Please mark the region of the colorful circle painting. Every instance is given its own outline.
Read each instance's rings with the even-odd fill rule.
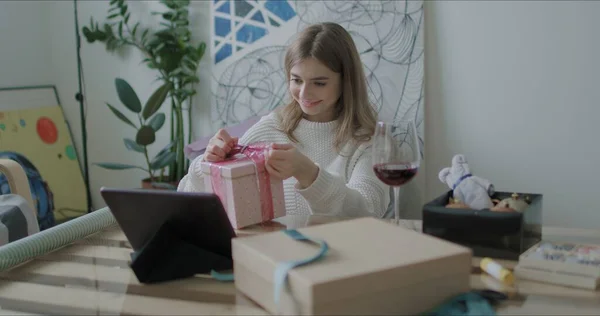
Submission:
[[[67,157],[71,160],[75,160],[76,158],[76,154],[73,146],[71,145],[67,145],[65,149],[65,153]]]
[[[46,117],[42,117],[38,119],[36,126],[38,135],[42,141],[48,144],[52,144],[56,142],[58,137],[58,132],[56,126],[52,120]]]

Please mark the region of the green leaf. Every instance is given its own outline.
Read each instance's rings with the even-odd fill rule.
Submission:
[[[125,23],[128,23],[130,17],[130,13],[128,13],[126,14],[124,19]]]
[[[145,39],[149,31],[149,29],[146,29],[142,34],[142,40],[146,40]]]
[[[112,6],[113,5],[117,3],[117,0],[111,0],[109,4]]]
[[[125,138],[124,141],[125,145],[128,150],[132,150],[137,152],[144,153],[144,148],[145,147],[141,146],[131,139]]]
[[[99,41],[104,41],[108,38],[106,34],[100,31],[95,31],[94,34],[94,38]]]
[[[155,157],[157,157],[162,155],[167,152],[171,151],[172,147],[176,145],[178,141],[177,137],[176,139],[172,140],[169,144],[160,150]],[[157,158],[153,158],[155,159]]]
[[[206,48],[206,43],[204,42],[202,42],[198,47],[197,51],[198,55],[198,60],[202,59],[203,56],[205,52]]]
[[[144,125],[139,129],[137,134],[136,137],[136,143],[140,145],[145,146],[152,144],[155,140],[155,132],[151,126]]]
[[[181,69],[180,67],[175,69],[168,75],[173,76],[175,76],[181,73],[183,73],[183,69]]]
[[[181,89],[182,92],[189,96],[191,96],[195,94],[196,92],[195,90],[189,89]]]
[[[159,44],[158,45],[155,49],[156,51],[160,51],[162,49],[166,46],[164,42]]]
[[[198,83],[200,80],[196,77],[188,77],[190,76],[186,77],[183,81],[183,84],[184,86],[189,84],[192,83]]]
[[[182,7],[177,10],[177,13],[180,15],[181,19],[187,19],[187,18],[189,14],[188,8],[184,7]]]
[[[113,51],[116,47],[114,40],[111,38],[109,38],[106,42],[106,49],[109,51]]]
[[[170,82],[167,82],[156,90],[147,101],[144,107],[142,114],[143,119],[145,120],[152,116],[152,115],[158,111],[164,102],[172,86]]]
[[[166,117],[164,113],[158,113],[149,121],[148,125],[152,127],[155,132],[156,132],[164,125],[165,119]]]
[[[92,32],[89,28],[84,26],[82,29],[82,32],[88,43],[92,43],[95,42],[95,38],[93,33]]]
[[[138,23],[140,22],[136,23],[132,31],[132,36],[135,37],[137,29],[138,28],[140,23]]]
[[[110,43],[108,50],[110,51],[114,51],[117,50],[120,46],[122,42],[117,39],[113,37],[111,38],[109,38],[107,43],[107,45],[109,41]]]
[[[94,164],[98,166],[107,169],[116,170],[133,169],[137,168],[139,169],[146,170],[144,169],[134,165],[123,164],[119,163],[96,163]]]
[[[113,19],[119,16],[119,14],[117,13],[116,13],[109,15],[107,18],[108,20]]]
[[[121,15],[125,15],[126,11],[127,13],[128,6],[126,5],[122,5],[121,8]]]
[[[107,36],[111,36],[113,35],[113,31],[111,26],[108,24],[104,24],[104,32],[105,32]]]
[[[127,108],[135,113],[140,113],[142,109],[141,103],[137,95],[131,86],[124,80],[120,78],[115,78],[115,84],[119,98],[121,101]]]
[[[137,127],[133,124],[134,123],[130,120],[122,113],[110,104],[106,103],[106,104],[113,113],[114,114],[121,120],[131,126],[137,129]]]
[[[186,61],[188,60],[184,61],[185,65],[193,71],[191,72],[195,72],[196,68],[197,70],[197,65],[196,63],[192,61]]]
[[[121,38],[123,37],[123,21],[120,21],[118,25],[118,33]]]
[[[176,157],[176,153],[172,152],[168,152],[156,157],[150,164],[150,168],[154,170],[163,168],[167,166],[172,163],[175,159]]]

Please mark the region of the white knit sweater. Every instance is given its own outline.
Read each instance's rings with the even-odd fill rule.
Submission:
[[[336,122],[319,123],[302,119],[294,133],[299,143],[295,143],[296,148],[319,166],[319,173],[312,185],[304,189],[298,189],[296,185],[297,181],[293,177],[284,181],[284,188],[286,211],[288,215],[301,215],[318,214],[355,217],[360,216],[369,216],[382,217],[388,206],[389,200],[389,188],[375,176],[372,166],[370,146],[369,142],[358,145],[350,142],[344,146],[339,154],[334,149],[334,129]],[[239,139],[239,144],[247,144],[259,142],[293,143],[279,128],[279,120],[275,112],[263,117]],[[200,163],[203,156],[199,156],[192,161],[187,174],[180,182],[178,191],[191,192],[204,192],[204,187]]]

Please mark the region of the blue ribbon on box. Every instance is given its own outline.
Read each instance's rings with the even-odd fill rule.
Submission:
[[[308,242],[320,246],[319,251],[314,255],[304,259],[287,261],[279,263],[276,268],[274,274],[274,300],[276,305],[279,305],[280,294],[283,287],[286,284],[288,272],[293,268],[311,263],[324,257],[329,249],[328,244],[322,240],[309,238],[298,231],[294,229],[283,230],[286,235],[295,240],[303,242]],[[234,274],[219,273],[213,270],[211,272],[211,276],[219,281],[228,282],[234,281]]]
[[[276,305],[278,305],[281,290],[287,279],[288,271],[296,267],[304,265],[318,260],[324,257],[329,248],[328,244],[322,240],[308,238],[296,230],[286,230],[285,233],[292,238],[296,240],[316,244],[320,246],[319,252],[308,258],[300,260],[295,260],[279,263],[275,269],[274,278],[274,300]]]

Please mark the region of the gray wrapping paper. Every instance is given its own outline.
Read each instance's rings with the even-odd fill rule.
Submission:
[[[72,243],[116,224],[114,217],[108,208],[103,208],[93,212],[40,232],[18,240],[0,247],[0,271],[4,271],[27,261],[48,253]]]

